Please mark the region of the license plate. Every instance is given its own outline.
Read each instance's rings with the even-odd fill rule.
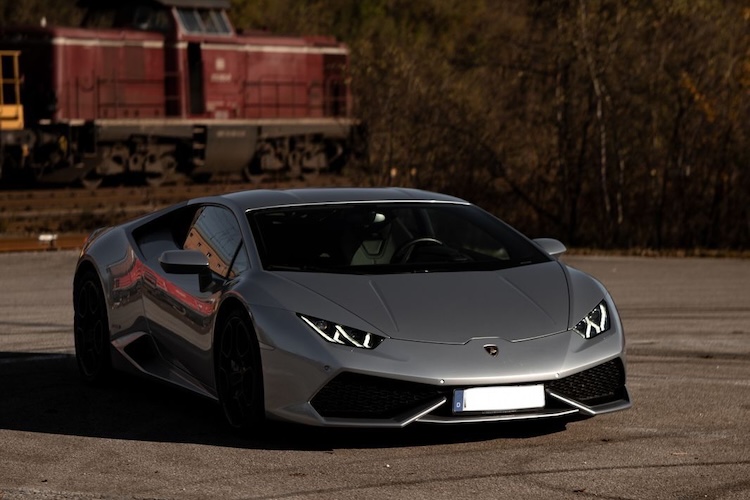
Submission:
[[[538,385],[482,387],[455,390],[453,398],[453,413],[472,412],[504,411],[540,408],[544,407],[545,401],[544,385]]]

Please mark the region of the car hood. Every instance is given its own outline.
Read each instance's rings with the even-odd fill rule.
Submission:
[[[283,273],[284,279],[328,300],[360,318],[391,338],[425,342],[462,344],[477,338],[498,339],[517,341],[561,332],[568,329],[569,303],[568,283],[562,267],[557,261],[491,272],[444,272],[409,274],[373,275],[324,274],[314,273]],[[337,322],[337,318],[321,316],[321,312],[305,311],[303,307],[285,304],[292,310]]]

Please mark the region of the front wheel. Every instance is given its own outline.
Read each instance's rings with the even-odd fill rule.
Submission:
[[[216,382],[218,397],[226,420],[231,427],[237,430],[248,430],[262,423],[264,419],[263,386],[261,363],[258,342],[251,324],[246,315],[239,311],[233,311],[224,318],[217,329],[218,338],[215,343],[216,355]]]
[[[98,277],[95,273],[88,271],[77,282],[74,293],[74,340],[77,363],[81,374],[85,381],[96,384],[104,382],[111,376],[112,368],[110,349],[108,318],[106,308],[106,303]]]

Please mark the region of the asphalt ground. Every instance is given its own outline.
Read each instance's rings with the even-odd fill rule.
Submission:
[[[73,353],[71,283],[76,252],[0,253],[0,499],[221,498],[373,498],[443,499],[467,498],[750,499],[750,260],[611,257],[565,257],[566,262],[595,275],[607,285],[619,308],[628,336],[628,385],[635,404],[631,410],[574,422],[461,426],[411,426],[399,431],[342,431],[273,424],[255,437],[239,437],[224,429],[216,405],[201,398],[148,381],[122,376],[109,388],[90,388],[79,381]]]

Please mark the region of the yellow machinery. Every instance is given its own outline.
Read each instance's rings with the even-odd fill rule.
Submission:
[[[19,68],[19,51],[0,51],[0,131],[13,130],[20,130],[24,129],[23,108],[20,97],[20,92],[21,78]]]

